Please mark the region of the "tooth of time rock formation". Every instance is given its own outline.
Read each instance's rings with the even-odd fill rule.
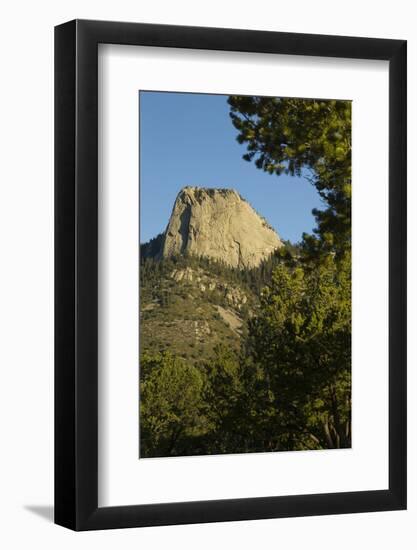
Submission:
[[[256,267],[275,250],[283,245],[277,234],[257,212],[234,189],[219,189],[192,187],[184,187],[177,196],[168,225],[157,250],[153,250],[155,256],[160,259],[187,254],[210,258],[241,269]]]

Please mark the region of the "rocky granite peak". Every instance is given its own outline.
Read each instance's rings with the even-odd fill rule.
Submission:
[[[177,196],[167,228],[163,235],[157,257],[164,258],[186,254],[210,258],[224,263],[232,267],[245,268],[256,267],[275,250],[283,245],[275,231],[252,207],[235,189],[218,189],[186,186],[182,189]]]

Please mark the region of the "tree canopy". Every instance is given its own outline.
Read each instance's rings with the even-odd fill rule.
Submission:
[[[247,143],[247,153],[242,157],[248,161],[254,161],[257,167],[271,174],[279,175],[283,173],[307,177],[316,187],[326,206],[324,210],[314,210],[317,223],[316,236],[305,235],[305,248],[343,253],[350,248],[351,232],[351,102],[339,100],[317,100],[294,98],[277,98],[250,96],[230,96],[229,100],[231,120],[238,131],[237,141],[242,144]]]
[[[323,448],[350,447],[350,420],[351,324],[350,304],[351,298],[350,275],[350,263],[345,259],[337,264],[331,255],[317,268],[309,270],[298,267],[289,270],[284,264],[275,269],[270,285],[262,292],[260,313],[250,321],[246,352],[251,361],[246,368],[254,370],[259,381],[258,390],[251,389],[251,401],[254,405],[254,416],[258,416],[263,422],[263,432],[268,433],[272,444],[277,448],[308,448],[314,443]]]
[[[140,406],[141,430],[141,445],[144,456],[163,456],[183,453],[185,443],[188,438],[204,434],[207,430],[207,421],[204,414],[204,403],[202,399],[202,391],[204,383],[203,373],[194,367],[168,353],[155,355],[143,354],[141,360]]]

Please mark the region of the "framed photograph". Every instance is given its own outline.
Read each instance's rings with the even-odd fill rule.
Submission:
[[[76,20],[55,28],[55,523],[76,530],[86,530],[406,509],[406,41],[394,40]]]

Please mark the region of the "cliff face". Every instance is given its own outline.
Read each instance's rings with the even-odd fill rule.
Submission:
[[[282,242],[276,233],[237,192],[231,189],[216,189],[192,187],[186,187],[181,190],[176,199],[170,219],[157,254],[157,258],[164,258],[186,254],[207,257],[223,262],[231,267],[246,268],[256,267],[276,249],[282,246]]]

